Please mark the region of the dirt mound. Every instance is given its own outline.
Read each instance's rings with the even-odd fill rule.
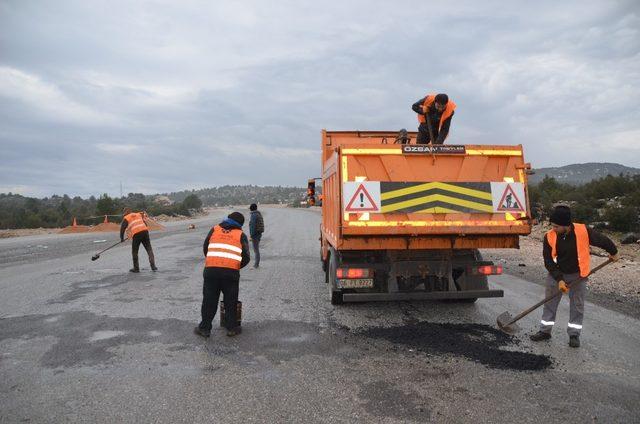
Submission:
[[[81,225],[78,225],[74,226],[69,226],[64,228],[57,233],[59,234],[82,233],[88,232],[91,230],[89,226]]]
[[[165,214],[162,214],[154,216],[154,220],[160,222],[164,222],[169,221],[173,220],[171,219],[173,218]]]
[[[148,221],[147,219],[147,225],[151,231],[165,230],[165,227],[162,225],[154,221],[149,219]]]
[[[111,232],[118,231],[120,230],[120,226],[119,224],[107,222],[108,223],[101,223],[90,228],[89,232]]]
[[[504,333],[488,325],[438,323],[420,322],[391,328],[372,328],[359,333],[367,337],[386,340],[394,345],[393,349],[400,345],[411,348],[426,354],[447,354],[464,357],[469,360],[480,363],[490,368],[505,369],[519,371],[539,371],[552,367],[553,364],[549,355],[540,355],[527,352],[501,349],[504,347],[520,345],[520,341],[515,337]]]

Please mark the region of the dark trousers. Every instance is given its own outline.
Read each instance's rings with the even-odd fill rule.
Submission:
[[[225,326],[229,331],[237,327],[237,320],[236,311],[239,292],[239,277],[234,277],[223,275],[217,275],[209,269],[205,268],[204,274],[203,293],[203,298],[201,310],[201,315],[202,319],[199,326],[202,330],[210,331],[212,327],[212,322],[216,314],[221,291],[224,295],[225,309]]]
[[[419,144],[426,144],[430,143],[430,136],[426,122],[425,124],[421,124],[418,129],[418,133],[416,143]],[[434,138],[436,138],[436,141],[432,144],[443,144],[437,142],[438,134],[437,130],[435,128],[433,129],[434,133]]]
[[[260,262],[260,255],[259,246],[261,239],[261,234],[256,235],[258,236],[253,236],[252,239],[252,243],[254,254],[254,267],[258,267]]]
[[[134,235],[132,241],[132,251],[133,265],[135,269],[139,269],[139,260],[138,255],[140,244],[144,246],[149,258],[149,262],[152,267],[155,267],[155,261],[154,254],[152,248],[148,231],[143,231]]]

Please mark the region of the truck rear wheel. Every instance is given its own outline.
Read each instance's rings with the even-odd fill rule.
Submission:
[[[331,302],[332,305],[339,305],[343,303],[343,295],[342,291],[336,289],[335,285],[335,281],[337,276],[337,255],[334,249],[330,247],[328,254],[327,272],[325,273],[326,277],[326,281],[329,289]]]

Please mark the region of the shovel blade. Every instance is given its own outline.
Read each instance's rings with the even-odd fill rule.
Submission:
[[[497,324],[500,329],[506,333],[513,334],[520,330],[519,326],[515,323],[511,323],[513,317],[508,312],[504,312],[497,317]]]

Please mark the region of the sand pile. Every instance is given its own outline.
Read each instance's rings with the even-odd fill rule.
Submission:
[[[118,231],[120,230],[120,226],[119,224],[107,222],[108,223],[101,223],[90,228],[89,232],[111,232]]]
[[[171,221],[172,219],[173,218],[165,214],[159,214],[161,215],[154,216],[154,220],[158,221],[159,222]]]
[[[89,226],[81,225],[77,225],[75,226],[68,226],[60,230],[58,234],[83,233],[91,231]]]
[[[152,231],[165,230],[165,227],[162,225],[150,219],[147,219],[147,224],[150,230]]]

